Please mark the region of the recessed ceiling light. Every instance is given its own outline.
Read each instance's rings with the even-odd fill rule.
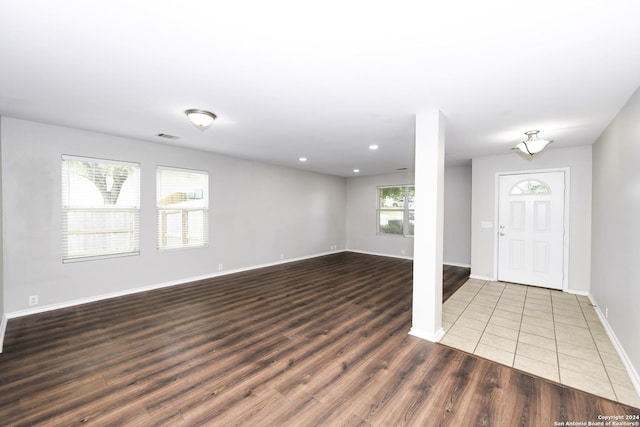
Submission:
[[[354,174],[355,173],[359,173],[361,171],[358,169],[353,169]]]
[[[369,149],[373,151],[376,150],[378,150],[379,146],[375,144],[371,144],[370,146],[369,144]]]
[[[305,157],[300,157],[298,160],[301,162],[306,162],[308,159]]]

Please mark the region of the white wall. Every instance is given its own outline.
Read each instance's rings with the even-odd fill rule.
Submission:
[[[592,272],[591,293],[602,313],[608,307],[608,322],[637,372],[640,372],[640,272],[638,265],[640,259],[640,90],[639,88],[593,146],[593,211],[591,273]]]
[[[392,185],[414,185],[414,176],[412,172],[405,171],[393,174],[356,177],[347,179],[347,248],[354,251],[413,258],[413,238],[376,235],[377,187]],[[471,166],[445,168],[444,193],[444,263],[465,266],[470,266],[471,259]]]
[[[443,253],[444,264],[448,264],[469,267],[471,263],[471,209],[472,187],[472,169],[471,165],[467,166],[445,168],[444,187],[444,242]]]
[[[279,262],[281,253],[287,259],[310,256],[327,252],[335,245],[340,249],[346,244],[346,179],[289,169],[204,152],[1,117],[2,169],[2,195],[4,207],[4,301],[6,314],[28,309],[28,295],[39,295],[40,306],[54,305],[123,292],[132,289],[216,274],[220,263],[228,270]],[[141,255],[62,264],[61,159],[62,154],[141,162]],[[210,178],[210,247],[157,253],[156,247],[155,174],[157,165],[183,167],[208,171]]]
[[[4,276],[3,253],[3,224],[2,220],[3,216],[2,198],[0,193],[0,353],[2,350],[3,341],[7,320],[5,317],[4,290]],[[2,134],[1,130],[2,128],[2,120],[0,120],[0,190],[2,187],[2,148],[1,144]]]
[[[377,235],[377,186],[414,185],[414,176],[412,172],[405,171],[396,174],[355,177],[347,179],[347,248],[354,251],[400,257],[413,258],[413,237],[406,237]],[[416,193],[416,198],[420,196]]]
[[[515,152],[503,155],[476,158],[472,160],[472,200],[471,251],[471,276],[496,279],[494,250],[495,238],[496,204],[495,192],[496,180],[496,173],[501,172],[535,170],[570,167],[570,210],[569,214],[570,228],[569,241],[568,286],[570,292],[588,294],[590,284],[591,232],[591,182],[592,162],[590,145],[568,148],[558,148],[559,143],[531,160],[524,159]],[[482,221],[489,221],[495,224],[493,229],[481,228]]]

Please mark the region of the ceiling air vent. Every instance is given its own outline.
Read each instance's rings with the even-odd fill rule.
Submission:
[[[160,133],[156,135],[156,136],[167,139],[172,140],[176,140],[181,139],[179,138],[181,137],[168,134],[162,133]]]

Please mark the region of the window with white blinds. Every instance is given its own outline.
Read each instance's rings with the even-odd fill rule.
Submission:
[[[115,256],[139,254],[140,182],[140,167],[138,163],[134,163],[70,156],[62,156],[62,202],[63,224],[63,262]]]
[[[209,205],[208,184],[208,172],[166,167],[157,167],[158,250],[162,250],[208,246],[208,209]]]

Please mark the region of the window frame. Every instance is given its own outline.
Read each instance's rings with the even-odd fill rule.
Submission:
[[[70,263],[140,255],[140,187],[141,167],[139,162],[133,162],[62,154],[61,159],[61,172],[62,258],[62,263]],[[133,204],[118,207],[106,204],[97,206],[84,205],[71,202],[73,188],[70,182],[71,176],[68,162],[94,163],[112,166],[122,166],[134,168],[134,175],[128,175],[124,182],[134,177],[135,200]],[[131,240],[130,249],[125,251],[104,250],[84,251],[84,255],[79,252],[70,251],[69,237],[73,235],[95,235],[122,234],[124,233],[131,234]],[[69,230],[71,223],[70,216],[82,212],[105,213],[105,222],[109,220],[109,214],[127,213],[131,215],[130,221],[131,225],[130,229],[114,228],[102,230],[79,229]]]
[[[156,168],[156,247],[158,252],[163,252],[187,249],[202,248],[209,247],[209,171],[159,165]],[[203,183],[205,187],[201,189],[202,193],[200,197],[196,197],[192,200],[200,199],[204,201],[204,206],[184,207],[167,208],[168,205],[160,206],[161,188],[162,184],[160,175],[162,171],[173,172],[183,174],[199,175],[204,177]],[[189,235],[189,214],[195,212],[202,212],[202,235],[199,243],[188,243],[192,238],[193,234]],[[180,226],[179,235],[175,236],[170,236],[170,231],[167,230],[167,221],[168,215],[175,215],[180,214]],[[172,237],[181,240],[180,244],[168,245],[167,240]],[[189,199],[187,194],[196,194],[196,192],[183,191],[186,197],[185,201]]]
[[[376,234],[379,236],[385,236],[411,238],[414,238],[414,233],[411,232],[414,226],[415,218],[415,210],[413,206],[414,203],[413,198],[415,198],[415,184],[403,184],[401,185],[392,185],[378,186],[376,189],[377,198],[376,203],[377,207],[376,212]],[[381,215],[385,212],[402,212],[402,233],[389,233],[381,229]],[[403,206],[382,206],[381,190],[389,188],[403,188]],[[410,196],[410,189],[413,189],[413,197]]]

